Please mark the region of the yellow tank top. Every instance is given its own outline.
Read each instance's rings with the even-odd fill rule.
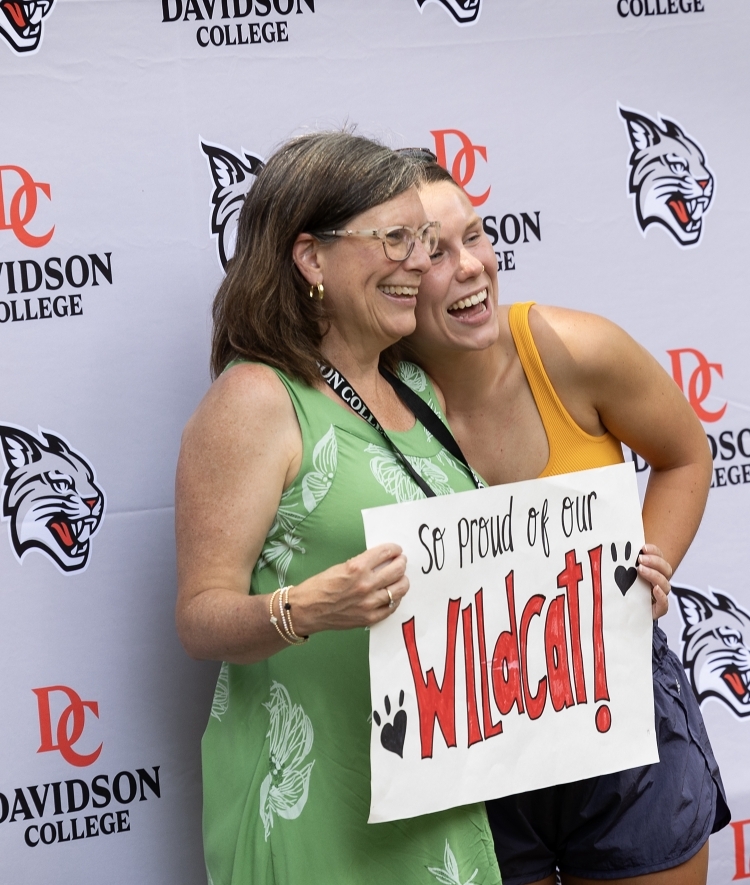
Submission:
[[[609,432],[599,436],[590,435],[577,425],[565,408],[556,393],[545,370],[531,333],[528,316],[534,302],[514,303],[509,310],[509,324],[516,348],[540,415],[547,436],[549,448],[549,460],[539,477],[544,477],[620,463],[624,460],[620,442]]]

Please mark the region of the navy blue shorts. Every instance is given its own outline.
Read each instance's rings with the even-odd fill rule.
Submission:
[[[644,875],[677,866],[694,856],[712,833],[729,824],[730,817],[721,778],[689,680],[677,656],[668,649],[664,632],[654,625],[653,668],[656,730],[660,763],[493,800],[486,803],[504,885],[525,885],[552,875],[556,870],[583,878],[606,879]]]

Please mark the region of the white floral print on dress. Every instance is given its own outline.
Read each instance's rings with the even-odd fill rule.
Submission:
[[[475,878],[479,872],[477,867],[469,879],[464,882],[460,878],[457,860],[446,839],[443,862],[443,867],[428,867],[428,871],[443,885],[473,885]]]
[[[300,482],[295,481],[282,494],[274,522],[268,533],[264,547],[256,565],[258,572],[271,564],[275,566],[279,583],[285,586],[287,572],[295,553],[306,553],[300,538],[295,531],[296,526],[319,505],[332,486],[337,467],[338,449],[334,426],[333,425],[315,445],[312,457],[313,469],[303,476]]]
[[[396,498],[397,503],[422,499],[424,494],[407,472],[402,464],[392,452],[381,446],[371,444],[366,447],[365,451],[373,456],[370,461],[370,468],[375,478],[386,492]],[[427,458],[408,456],[405,456],[414,469],[438,495],[451,494],[453,491],[443,470]]]
[[[227,662],[223,662],[217,680],[210,715],[220,721],[227,710],[229,705],[228,666]]]
[[[271,701],[263,705],[269,710],[270,723],[267,735],[270,739],[269,756],[270,771],[260,786],[260,815],[264,825],[266,842],[274,825],[274,814],[286,819],[296,819],[301,813],[307,801],[311,771],[315,760],[303,764],[313,745],[314,734],[311,722],[304,712],[300,704],[293,704],[286,688],[275,680],[271,684]]]

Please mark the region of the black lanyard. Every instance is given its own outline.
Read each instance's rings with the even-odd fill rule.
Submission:
[[[322,363],[317,363],[321,376],[331,389],[356,413],[381,434],[390,449],[410,476],[427,497],[434,497],[435,493],[425,480],[419,475],[407,458],[396,445],[355,390],[338,370]],[[477,488],[485,487],[469,465],[458,444],[448,428],[429,406],[413,391],[392,373],[381,367],[380,373],[395,391],[401,401],[440,443],[451,454],[465,466]]]

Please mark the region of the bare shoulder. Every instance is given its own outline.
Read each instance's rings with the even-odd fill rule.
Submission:
[[[536,305],[530,310],[529,321],[534,340],[547,370],[550,374],[576,375],[579,381],[591,373],[598,373],[624,359],[631,359],[642,354],[643,350],[622,328],[604,317],[595,314],[564,308],[545,305]]]
[[[286,461],[290,464],[301,449],[301,437],[295,411],[285,387],[275,372],[267,366],[254,363],[240,363],[226,371],[213,383],[186,426],[182,438],[181,462],[196,457],[218,469],[236,460],[249,461]]]

